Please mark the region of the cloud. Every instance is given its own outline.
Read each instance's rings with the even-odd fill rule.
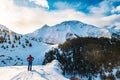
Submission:
[[[38,8],[22,7],[18,6],[15,4],[14,4],[13,0],[0,0],[0,24],[2,24],[8,27],[14,31],[20,33],[24,33],[22,34],[26,33],[31,32],[41,26],[45,24],[44,16],[46,16],[46,12],[45,9],[39,8]]]
[[[65,2],[56,2],[55,4],[54,2],[54,7],[58,9],[62,9],[60,10],[65,9],[70,9],[72,7],[70,6],[69,5],[69,4]]]
[[[106,1],[102,1],[102,2],[97,5],[99,6],[90,6],[89,9],[90,13],[96,15],[104,15],[108,13],[111,9],[112,5],[110,1],[104,0]]]
[[[114,14],[115,15],[108,16],[103,18],[103,20],[106,22],[106,26],[107,24],[110,25],[116,25],[120,23],[120,15]],[[120,26],[118,26],[119,27],[120,29]]]
[[[102,27],[106,25],[110,25],[116,23],[118,23],[120,20],[119,21],[120,17],[120,15],[119,14],[107,16],[104,15],[105,12],[104,11],[100,11],[105,7],[101,7],[104,5],[100,5],[97,7],[91,7],[91,12],[90,14],[86,14],[82,12],[74,10],[72,7],[72,9],[68,7],[69,8],[63,9],[62,9],[50,11],[46,9],[37,7],[33,8],[29,7],[22,6],[24,7],[18,6],[12,1],[14,0],[0,0],[0,24],[7,26],[7,27],[16,32],[24,34],[27,33],[32,32],[37,29],[42,27],[45,24],[47,24],[51,26],[61,22],[63,21],[70,20],[78,20],[86,23],[95,25],[99,27]],[[95,11],[99,10],[98,11],[98,12]],[[66,4],[65,6],[67,7]],[[102,4],[101,2],[100,4]]]
[[[90,12],[90,14],[88,15],[92,15],[87,17],[91,18],[89,17],[93,18],[91,19],[95,21],[86,21],[100,27],[103,27],[107,25],[114,25],[119,23],[120,21],[120,14],[113,14],[115,13],[112,14],[109,12],[113,12],[113,8],[114,8],[113,3],[119,1],[117,0],[110,0],[112,1],[108,0],[104,0],[106,1],[102,1],[102,2],[97,5],[99,6],[91,6],[88,8]],[[117,9],[114,9],[114,11],[119,11],[119,7],[119,6],[115,8]],[[111,15],[107,15],[107,14],[111,14]],[[120,27],[119,25],[118,27]]]
[[[117,6],[116,10],[120,12],[120,6]]]
[[[77,3],[71,4],[70,4],[66,2],[61,2],[59,1],[54,3],[54,7],[60,10],[71,9],[75,9],[81,6],[81,3],[80,2],[76,4]]]
[[[49,6],[47,0],[30,0],[28,1],[33,2],[37,5],[39,5],[43,7],[49,8]]]
[[[113,13],[117,13],[115,12],[120,13],[120,6],[115,7],[117,8],[113,8],[111,12]]]

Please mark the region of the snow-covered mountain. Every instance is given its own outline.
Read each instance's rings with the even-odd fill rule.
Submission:
[[[54,26],[52,26],[44,25],[41,29],[37,30],[34,32],[30,34],[27,35],[32,37],[32,39],[39,41],[46,42],[44,43],[57,44],[62,43],[66,41],[68,39],[73,38],[78,36],[81,37],[99,37],[97,38],[102,37],[106,37],[110,38],[111,36],[111,35],[107,29],[103,28],[99,28],[95,26],[83,23],[79,21],[67,21],[63,22]]]
[[[0,30],[4,30],[9,31],[9,29],[3,25],[0,24]]]
[[[0,66],[4,66],[8,65],[6,66],[15,65],[20,65],[27,64],[27,59],[26,59],[30,53],[31,54],[32,54],[34,58],[35,56],[34,64],[42,64],[42,61],[44,58],[45,51],[46,53],[51,47],[52,46],[41,42],[34,41],[29,38],[29,36],[18,34],[10,30],[4,26],[0,25]]]

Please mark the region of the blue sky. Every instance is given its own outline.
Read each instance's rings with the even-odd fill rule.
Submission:
[[[48,10],[51,11],[55,10],[59,10],[61,5],[59,5],[60,3],[65,6],[62,6],[64,10],[64,8],[69,8],[73,9],[77,11],[81,11],[87,14],[91,13],[90,12],[89,8],[92,7],[100,7],[99,4],[106,1],[106,5],[108,5],[107,8],[108,6],[110,10],[109,11],[105,13],[108,13],[109,15],[112,14],[111,11],[110,12],[111,8],[115,8],[120,5],[120,0],[93,0],[95,1],[91,0],[46,0],[48,4],[49,8]],[[39,5],[38,5],[33,2],[34,0],[33,1],[27,0],[14,0],[14,3],[19,6],[24,6],[33,8],[38,7],[42,7],[45,8],[43,6]]]
[[[94,25],[98,27],[103,27],[107,25],[115,25],[119,27],[120,29],[120,0],[0,0],[0,24],[4,25],[13,30],[16,32],[24,34],[27,33],[32,32],[37,29],[41,28],[44,24],[47,24],[51,26],[66,20],[78,20],[83,22],[86,23]],[[27,32],[26,30],[27,28]]]
[[[76,10],[85,12],[89,12],[89,10],[87,8],[90,6],[96,6],[101,2],[104,0],[93,0],[95,1],[91,0],[47,0],[50,7],[50,10],[54,10],[59,9],[55,7],[57,6],[53,5],[58,2],[61,2],[69,4],[68,5]],[[79,6],[76,6],[77,5]]]

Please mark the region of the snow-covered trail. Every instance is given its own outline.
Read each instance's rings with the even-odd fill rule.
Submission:
[[[35,71],[29,72],[30,71],[25,71],[23,72],[22,72],[12,78],[11,80],[48,80],[50,79],[46,79],[46,78],[42,76],[42,74]]]
[[[62,72],[60,68],[59,69],[58,65],[56,61],[52,61],[54,62],[48,64],[44,66],[40,65],[42,66],[33,66],[33,70],[31,71],[27,71],[27,66],[21,66],[7,67],[0,67],[0,80],[70,80],[66,78],[62,75]]]

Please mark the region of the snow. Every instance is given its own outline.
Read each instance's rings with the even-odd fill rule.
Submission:
[[[0,43],[0,66],[4,66],[19,65],[27,65],[27,58],[30,53],[35,59],[34,60],[34,65],[37,65],[42,64],[42,63],[44,59],[45,52],[48,52],[51,48],[57,46],[55,45],[56,46],[51,45],[41,42],[36,41],[29,38],[29,36],[25,35],[18,34],[13,32],[14,31],[11,31],[4,26],[0,25],[0,30],[1,28],[0,35],[0,39],[1,37],[5,38],[6,42]],[[26,40],[27,40],[32,44],[31,48],[29,45],[26,45]],[[15,41],[15,36],[20,37],[20,39],[16,40]],[[23,44],[26,47],[24,48],[23,49]],[[14,48],[12,48],[12,45],[14,45]],[[8,42],[11,41],[11,44]],[[20,42],[21,44],[18,43]],[[4,46],[3,48],[1,47]],[[6,48],[7,47],[9,48]]]
[[[0,25],[0,29],[1,29],[0,33],[0,37],[3,37],[8,41],[0,44],[0,80],[69,80],[63,76],[62,73],[62,72],[58,66],[57,61],[53,61],[53,62],[44,66],[41,65],[43,62],[45,55],[45,53],[54,48],[57,48],[60,42],[61,43],[62,43],[66,41],[66,39],[70,39],[78,37],[76,35],[80,36],[81,37],[106,37],[111,38],[111,33],[120,33],[120,30],[116,28],[112,29],[113,28],[99,28],[95,26],[86,24],[78,21],[67,21],[63,22],[54,26],[50,26],[46,25],[32,33],[24,35],[18,34],[10,30],[6,27],[2,25]],[[27,58],[30,53],[34,58],[33,65],[33,69],[31,72],[27,71]],[[26,48],[23,48],[22,44],[26,45],[26,41],[27,39],[32,45],[31,47],[27,46],[24,47]],[[20,35],[20,40],[16,40],[16,42],[14,43],[15,34],[18,38]],[[8,46],[8,48],[4,49],[3,50],[2,45],[6,46],[4,47]],[[11,45],[10,43],[8,43],[9,39],[8,36],[10,36]],[[13,43],[15,47],[13,49],[11,43],[12,45]],[[84,78],[84,80],[87,80],[87,78]],[[18,66],[13,66],[13,65],[17,65]],[[21,44],[18,43],[21,42]],[[5,35],[6,32],[6,37]],[[25,66],[20,66],[23,65]],[[9,67],[4,67],[7,66]],[[98,80],[100,79],[95,79]],[[24,37],[21,37],[22,36]]]
[[[116,33],[119,35],[120,35],[120,26],[112,25],[111,26],[107,26],[105,27],[111,34]]]
[[[12,66],[4,67],[0,67],[0,80],[70,80],[66,78],[62,75],[62,72],[59,66],[59,63],[55,60],[50,63],[46,65],[42,66],[43,65],[39,66],[33,66],[33,70],[31,71],[27,71],[27,66],[14,66],[10,67]]]
[[[35,31],[35,32],[28,34],[26,35],[33,37],[31,38],[36,38],[37,40],[41,39],[42,42],[57,44],[65,42],[66,40],[67,39],[73,37],[71,38],[75,37],[74,33],[75,34],[81,37],[99,37],[97,38],[102,37],[106,37],[111,38],[111,35],[107,29],[103,28],[99,28],[95,26],[83,23],[79,21],[66,21],[64,22],[63,22],[54,26],[50,26],[46,25],[44,26],[40,29]],[[68,34],[72,34],[72,36],[66,35]]]
[[[8,66],[15,64],[15,60],[17,60],[18,63],[19,61],[17,59],[18,56],[22,61],[21,64],[22,62],[24,66],[25,65],[27,64],[27,58],[30,53],[34,58],[34,65],[42,64],[42,63],[44,59],[45,52],[46,52],[51,49],[51,47],[53,46],[42,43],[40,43],[32,42],[33,46],[32,44],[32,47],[22,48],[23,47],[14,48],[10,48],[6,50],[7,49],[1,49],[0,47],[1,53],[0,51],[0,55],[5,55],[1,57],[0,58],[0,64],[3,59],[6,63],[7,63],[9,64],[5,64],[6,65],[10,65]],[[6,60],[10,57],[12,57],[13,60],[8,60],[8,61]],[[3,65],[1,63],[0,66],[3,66],[5,65],[3,63]]]
[[[8,48],[0,48],[0,52],[1,50],[0,55],[0,66],[4,66],[7,65],[7,66],[14,65],[17,63],[17,65],[26,65],[27,63],[27,58],[30,53],[35,59],[34,58],[34,63],[35,65],[42,64],[42,63],[44,59],[45,52],[49,51],[53,46],[48,44],[42,43],[44,42],[39,42],[29,39],[29,38],[28,36],[24,36],[19,39],[21,40],[16,40],[15,43],[13,42],[15,37],[14,38],[15,34],[17,36],[23,36],[21,35],[16,33],[12,33],[11,37],[10,38],[11,44],[9,44],[9,40],[8,38],[9,32],[5,31],[4,33],[3,31],[0,35],[1,36],[5,37],[4,36],[4,35],[6,32],[5,40],[6,38],[6,42],[0,44],[0,47],[5,46],[5,47],[8,46]],[[32,45],[31,47],[27,46],[25,46],[25,48],[24,49],[22,45],[26,45],[26,41],[27,39]],[[6,64],[2,63],[1,61],[3,61],[3,59]],[[13,49],[12,47],[12,43],[15,47]],[[17,60],[17,58],[20,58],[20,60]],[[18,43],[21,42],[21,44]]]
[[[9,31],[10,30],[6,27],[0,24],[0,30],[5,30]]]

